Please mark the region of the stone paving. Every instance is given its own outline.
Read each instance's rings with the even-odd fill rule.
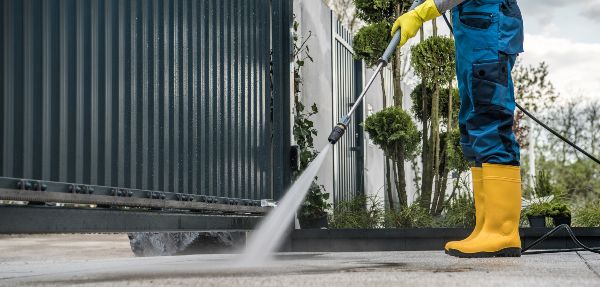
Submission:
[[[4,254],[0,254],[0,286],[63,286],[67,285],[90,286],[300,286],[441,286],[446,287],[457,286],[600,286],[600,255],[586,252],[554,254],[532,255],[517,258],[461,259],[450,257],[439,251],[419,252],[312,253],[291,253],[279,254],[276,260],[262,267],[248,268],[236,266],[236,255],[196,255],[165,257],[132,258],[123,245],[121,255],[113,247],[111,256],[90,257],[86,260],[76,256],[48,258],[43,256],[43,248],[38,249],[38,257],[7,258]],[[0,238],[0,251],[9,244]]]

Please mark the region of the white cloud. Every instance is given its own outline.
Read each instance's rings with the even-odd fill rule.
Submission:
[[[596,22],[600,22],[600,1],[596,1],[591,3],[587,3],[587,4],[581,13],[582,16],[587,18],[592,21]]]
[[[548,63],[550,71],[549,77],[563,98],[572,97],[581,94],[587,97],[600,97],[600,44],[576,42],[568,39],[538,35],[526,34],[525,43],[525,52],[521,56],[525,64],[536,64],[543,61]]]

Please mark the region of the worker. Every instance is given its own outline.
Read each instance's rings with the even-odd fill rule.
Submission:
[[[521,13],[516,0],[427,0],[414,9],[399,17],[395,22],[392,29],[392,36],[399,28],[401,32],[400,45],[404,45],[410,37],[414,37],[424,22],[434,19],[451,8],[456,51],[456,69],[461,105],[459,114],[460,142],[465,157],[473,163],[472,174],[476,214],[476,224],[472,233],[465,240],[448,242],[445,247],[447,254],[459,257],[520,257],[521,243],[518,230],[521,204],[520,151],[513,131],[513,118],[515,106],[514,89],[511,72],[518,54],[523,52],[523,26]]]

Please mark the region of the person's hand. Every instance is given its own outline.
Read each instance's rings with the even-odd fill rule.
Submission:
[[[391,32],[392,38],[399,28],[401,32],[401,38],[399,46],[402,46],[411,38],[415,36],[419,29],[423,24],[425,22],[441,16],[433,0],[426,0],[424,3],[418,6],[414,9],[402,15],[397,19],[393,25]]]

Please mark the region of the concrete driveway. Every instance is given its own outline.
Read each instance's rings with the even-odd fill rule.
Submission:
[[[236,266],[236,255],[196,255],[165,257],[139,258],[131,257],[126,235],[63,235],[0,238],[0,286],[62,286],[67,285],[90,286],[317,286],[444,286],[600,286],[600,255],[585,252],[562,254],[531,255],[519,258],[459,259],[448,256],[441,252],[376,252],[354,253],[307,253],[279,254],[277,260],[261,267],[248,268]]]

